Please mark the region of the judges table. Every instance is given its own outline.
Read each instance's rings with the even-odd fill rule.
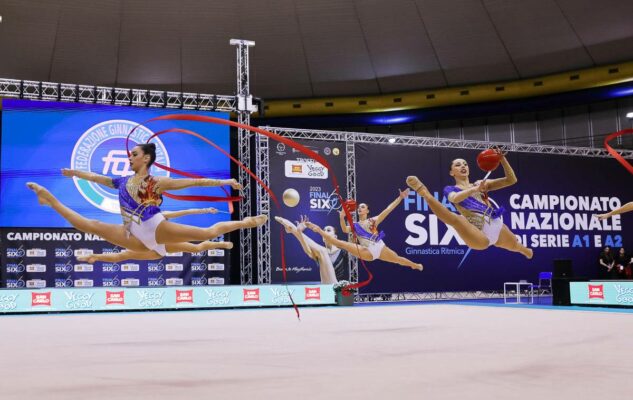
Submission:
[[[504,282],[504,304],[533,304],[533,285],[531,282],[523,281],[517,282]],[[521,301],[522,288],[524,288],[526,300],[525,303]],[[515,295],[509,295],[514,291]],[[517,301],[508,301],[515,299]]]

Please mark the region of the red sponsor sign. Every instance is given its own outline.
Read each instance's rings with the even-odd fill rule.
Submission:
[[[243,301],[255,301],[259,302],[260,300],[260,295],[259,288],[255,289],[243,289]]]
[[[125,292],[123,291],[112,292],[110,291],[106,291],[106,305],[111,305],[115,304],[120,305],[124,305],[125,303]]]
[[[51,306],[51,292],[33,292],[31,293],[32,297],[32,307],[39,306]]]
[[[176,303],[193,303],[193,289],[189,290],[176,290]]]
[[[320,300],[320,287],[305,287],[305,300]]]
[[[589,284],[588,287],[588,291],[589,299],[603,299],[604,301],[604,292],[603,285],[593,285]]]

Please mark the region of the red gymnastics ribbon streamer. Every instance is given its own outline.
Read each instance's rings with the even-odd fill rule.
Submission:
[[[614,149],[607,143],[612,140],[620,136],[621,136],[633,133],[633,129],[629,128],[630,129],[626,129],[613,133],[612,133],[605,137],[604,142],[604,146],[609,153],[622,165],[633,175],[633,166],[625,159]]]
[[[310,149],[294,141],[263,129],[215,117],[183,114],[171,114],[150,119],[148,122],[160,120],[175,120],[190,121],[212,123],[223,125],[227,125],[258,133],[278,142],[280,142],[295,149],[318,162],[331,171],[332,169],[328,162],[318,154]],[[373,278],[373,274],[369,270],[361,258],[361,263],[365,269],[368,275],[368,279],[362,282],[346,286],[343,292],[346,296],[350,294],[352,289],[359,288],[368,285]],[[348,222],[355,240],[357,239],[352,217],[348,209],[343,207]],[[343,201],[340,191],[340,187],[335,175],[333,173],[331,177],[337,195],[342,205]],[[268,187],[262,184],[267,191],[278,209],[280,208],[279,202],[274,194]],[[283,254],[282,255],[282,268],[284,279],[286,281],[286,272]],[[282,236],[282,250],[283,248],[283,234]]]

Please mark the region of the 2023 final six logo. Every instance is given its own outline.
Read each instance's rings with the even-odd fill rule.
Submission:
[[[117,177],[126,177],[134,173],[130,168],[125,145],[126,139],[130,131],[136,128],[130,137],[130,149],[140,143],[145,143],[154,133],[147,128],[135,122],[127,120],[108,120],[95,125],[84,132],[75,144],[71,157],[70,169]],[[74,178],[75,185],[80,193],[88,202],[101,210],[116,214],[120,213],[117,191],[83,179]],[[156,144],[156,162],[170,167],[169,156],[165,147],[158,137],[151,140]],[[169,172],[152,166],[150,173],[155,176],[169,176]]]

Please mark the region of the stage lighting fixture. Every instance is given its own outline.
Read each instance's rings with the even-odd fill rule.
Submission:
[[[633,119],[633,112],[630,112],[626,114],[626,118],[631,119]]]
[[[389,138],[388,141],[391,145],[392,144],[396,142],[396,138]]]

